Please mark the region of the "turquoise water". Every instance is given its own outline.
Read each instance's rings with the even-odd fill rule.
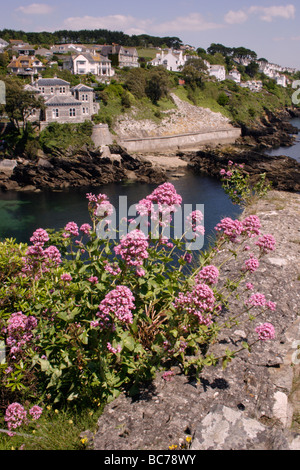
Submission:
[[[119,201],[119,196],[127,196],[127,203],[128,207],[139,202],[143,198],[153,191],[157,185],[140,183],[124,184],[114,183],[91,188],[77,189],[60,192],[25,193],[19,192],[8,192],[0,194],[0,241],[11,236],[19,242],[27,242],[35,229],[40,228],[50,228],[59,229],[64,227],[67,222],[74,221],[79,225],[90,222],[89,217],[86,193],[91,192],[95,194],[106,193],[112,203],[117,209]],[[172,181],[178,193],[182,196],[183,204],[193,204],[193,211],[199,203],[204,207],[205,243],[206,245],[214,233],[214,227],[224,216],[236,217],[241,213],[241,209],[232,203],[222,188],[220,182],[212,178],[189,173],[180,179]]]

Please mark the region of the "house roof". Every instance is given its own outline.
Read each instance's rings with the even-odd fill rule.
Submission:
[[[41,78],[37,80],[36,83],[39,86],[63,86],[70,85],[70,83],[62,79],[58,78]]]
[[[38,66],[42,67],[43,65],[40,61],[33,56],[27,56],[23,55],[25,56],[19,56],[18,58],[14,58],[10,63],[8,66],[9,67],[18,68],[22,68],[26,67],[30,68],[34,66]]]
[[[45,103],[46,106],[81,106],[82,104],[81,102],[75,99],[72,95],[66,96],[59,95],[55,95],[47,100]]]
[[[0,39],[0,45],[3,46],[7,46],[10,44],[1,38]]]
[[[100,54],[94,54],[87,52],[81,52],[83,53],[79,53],[73,56],[72,55],[73,60],[78,58],[78,57],[82,56],[90,62],[90,63],[101,62],[105,61],[106,62],[111,62],[107,57]]]
[[[88,92],[93,92],[93,89],[84,84],[79,84],[71,88],[71,90],[78,90]]]

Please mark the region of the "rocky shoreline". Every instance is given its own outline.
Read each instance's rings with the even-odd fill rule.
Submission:
[[[290,119],[300,115],[300,110],[288,109],[275,114],[268,112],[258,121],[250,127],[242,126],[242,137],[233,145],[208,146],[198,150],[180,152],[175,149],[167,154],[131,155],[117,144],[94,149],[84,148],[75,154],[53,156],[40,152],[35,160],[29,160],[24,157],[16,159],[7,160],[7,168],[0,160],[0,191],[60,191],[78,187],[97,187],[104,184],[115,182],[136,181],[148,183],[160,184],[172,177],[182,177],[185,173],[185,169],[218,178],[220,171],[229,160],[245,164],[245,170],[254,178],[261,173],[266,173],[268,180],[272,182],[274,188],[279,190],[296,192],[300,191],[300,163],[288,156],[269,156],[264,153],[265,149],[281,146],[292,146],[300,129],[291,126]],[[180,166],[178,162],[179,157],[181,161]]]

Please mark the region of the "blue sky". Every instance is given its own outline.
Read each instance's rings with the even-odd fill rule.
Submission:
[[[25,31],[53,31],[61,29],[96,29],[101,28],[116,31],[123,31],[128,34],[140,34],[144,33],[157,36],[177,36],[185,43],[193,46],[206,48],[213,42],[233,47],[243,46],[256,51],[259,56],[281,65],[295,67],[300,70],[300,2],[295,0],[262,0],[249,2],[248,0],[212,0],[208,1],[196,0],[91,0],[0,0],[0,28],[21,29]]]

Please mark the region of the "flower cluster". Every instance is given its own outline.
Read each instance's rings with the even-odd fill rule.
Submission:
[[[272,235],[268,234],[261,236],[256,243],[257,247],[258,245],[260,249],[263,253],[267,253],[271,251],[274,251],[275,249],[276,242],[274,237]]]
[[[33,243],[33,245],[40,246],[44,246],[44,245],[48,240],[49,242],[49,236],[46,230],[40,228],[35,231],[30,239],[31,243]]]
[[[87,235],[89,235],[92,229],[92,226],[91,228],[90,224],[85,223],[80,226],[80,231]]]
[[[114,264],[107,263],[109,262],[104,262],[104,270],[111,274],[111,275],[116,276],[121,273],[121,269],[119,267],[117,262],[113,263]]]
[[[258,326],[255,330],[258,335],[259,340],[261,340],[263,341],[275,339],[275,329],[273,325],[269,323],[265,323],[263,324]]]
[[[93,216],[96,216],[102,219],[112,214],[113,212],[113,207],[108,198],[106,194],[100,194],[97,196],[91,193],[87,193],[86,196],[89,202],[89,206],[88,204],[89,209]]]
[[[216,284],[218,280],[219,276],[219,271],[216,267],[212,265],[208,265],[208,266],[203,267],[196,277],[195,276],[196,281],[201,281],[210,284]]]
[[[40,275],[41,273],[49,271],[49,268],[58,266],[62,262],[60,253],[56,246],[52,245],[44,249],[44,245],[49,239],[48,233],[43,229],[37,229],[33,234],[30,240],[33,244],[27,248],[25,255],[23,258],[24,265],[22,268],[22,272],[25,274],[30,274],[36,276]]]
[[[191,292],[185,292],[187,293],[180,292],[174,302],[174,307],[182,309],[188,313],[194,315],[198,318],[199,324],[208,325],[212,324],[212,313],[215,307],[215,297],[213,292],[211,288],[207,285],[201,282],[197,282]]]
[[[251,215],[247,217],[242,221],[242,224],[243,228],[242,233],[243,235],[247,235],[250,239],[260,234],[260,231],[261,225],[259,217],[255,215]]]
[[[79,231],[78,226],[75,222],[68,222],[64,228],[63,238],[69,238],[72,234],[73,236],[77,236],[79,235]]]
[[[108,343],[107,341],[107,349],[112,353],[116,355],[122,351],[122,349],[121,345],[117,345],[117,348],[114,348],[109,341]]]
[[[230,241],[235,243],[235,242],[239,241],[238,237],[242,234],[244,228],[242,222],[238,220],[234,220],[229,217],[227,217],[223,219],[216,225],[215,230],[219,232],[223,232],[223,235],[230,240]]]
[[[241,221],[237,220],[238,219],[234,220],[229,217],[223,219],[219,222],[215,228],[215,230],[220,232],[223,231],[224,236],[230,240],[231,242],[235,243],[240,241],[239,236],[246,236],[250,238],[254,237],[260,234],[260,229],[261,225],[259,217],[254,215],[250,215]]]
[[[15,355],[21,352],[24,347],[29,345],[33,338],[33,331],[37,326],[37,319],[33,316],[27,316],[20,312],[16,312],[11,315],[7,322],[7,331],[8,335],[6,341],[7,344],[10,348],[10,353],[14,359]]]
[[[117,318],[120,322],[125,323],[132,323],[133,321],[132,311],[135,307],[134,303],[135,299],[132,293],[128,287],[124,286],[117,286],[116,288],[108,293],[102,301],[99,306],[99,311],[96,315],[102,320],[106,318],[108,320],[111,315]]]
[[[14,402],[6,408],[4,420],[6,421],[9,430],[15,429],[23,425],[28,423],[27,412],[23,406],[19,402]],[[43,412],[43,409],[37,405],[35,405],[29,409],[29,413],[33,420],[38,420]]]
[[[159,186],[149,195],[144,199],[141,200],[136,206],[136,211],[142,216],[150,216],[152,220],[156,221],[163,227],[167,226],[170,222],[173,213],[177,211],[182,202],[182,197],[176,192],[175,188],[172,183],[167,182]]]
[[[205,231],[204,226],[200,223],[203,219],[203,215],[201,211],[199,210],[194,210],[187,218],[187,225],[188,229],[191,229],[193,233],[197,236],[204,235]]]
[[[116,254],[121,256],[122,258],[128,266],[142,266],[144,259],[147,259],[149,255],[147,250],[148,250],[149,243],[147,238],[141,230],[137,229],[130,232],[125,236],[121,240],[120,244],[114,248]]]
[[[249,271],[251,273],[255,272],[259,267],[259,260],[253,256],[251,257],[245,261],[244,265],[244,269],[245,271]]]
[[[266,307],[270,309],[271,311],[275,311],[276,309],[276,303],[275,303],[271,301],[267,301],[265,295],[260,293],[255,293],[250,296],[250,298],[244,302],[248,305],[256,307]]]

